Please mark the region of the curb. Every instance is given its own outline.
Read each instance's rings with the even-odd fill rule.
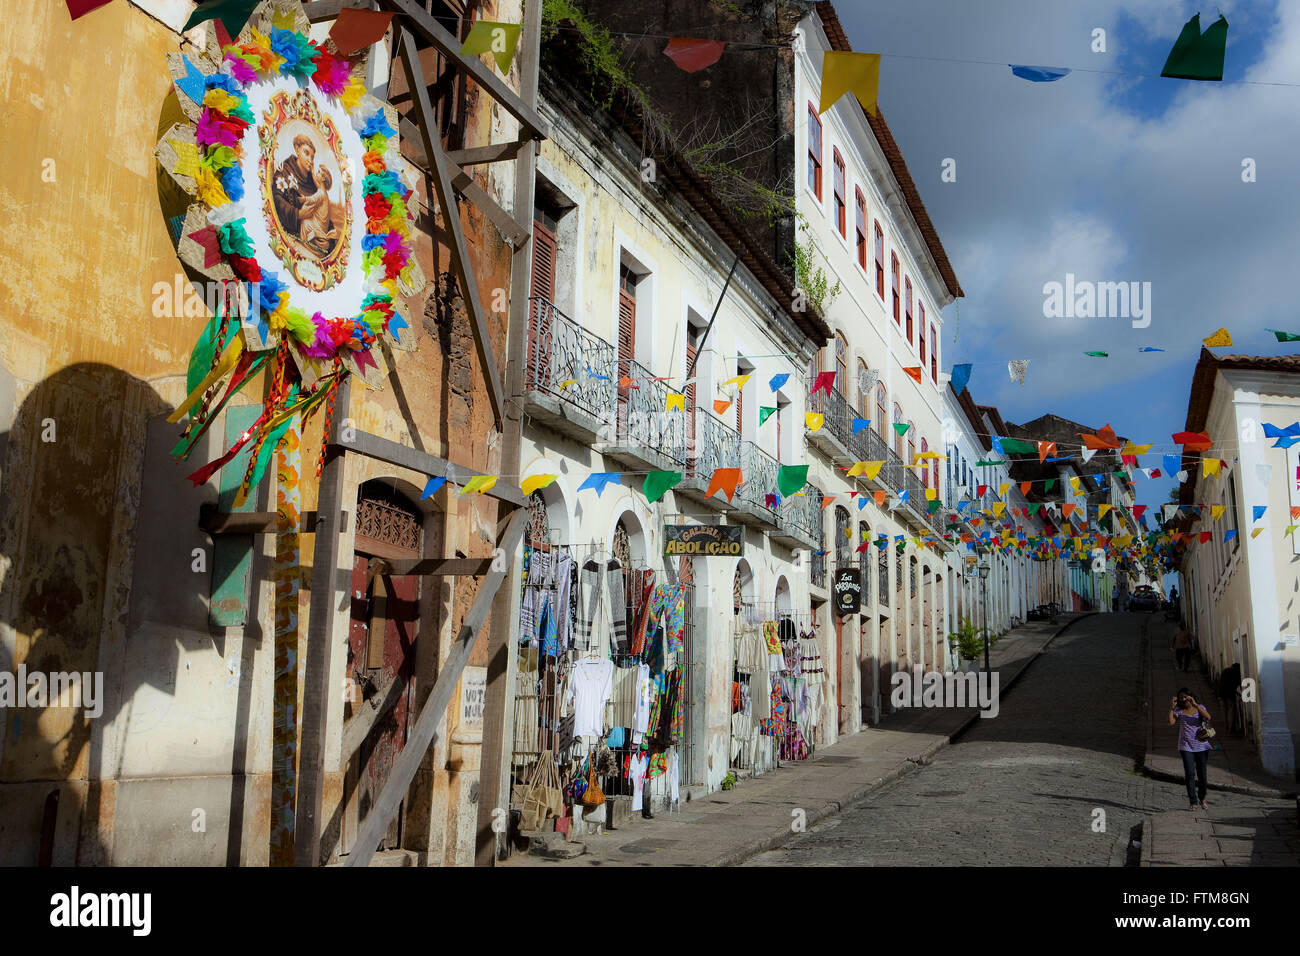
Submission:
[[[1153,704],[1153,669],[1150,650],[1150,636],[1149,631],[1143,637],[1148,643],[1145,659],[1145,682],[1146,696],[1145,709],[1146,739],[1141,770],[1144,776],[1153,779],[1181,784],[1186,784],[1183,776],[1156,769],[1150,762],[1153,746],[1152,708]],[[1207,790],[1233,793],[1264,798],[1285,799],[1296,799],[1300,802],[1300,791],[1292,790],[1280,790],[1262,787],[1218,783],[1207,781]],[[1143,853],[1147,852],[1145,838],[1143,844]]]
[[[873,782],[852,791],[842,799],[829,801],[817,810],[807,815],[807,824],[810,828],[827,819],[857,805],[872,792],[889,784],[931,762],[936,754],[967,731],[981,717],[977,712],[962,722],[957,728],[942,739],[926,747],[922,752]],[[779,847],[789,839],[789,830],[783,830],[758,838],[708,861],[707,866],[736,866],[759,854]],[[1084,613],[1059,627],[1037,651],[1027,660],[1007,683],[999,686],[999,702],[1042,653],[1058,637],[1076,623],[1099,612]]]
[[[1150,868],[1152,863],[1153,823],[1153,816],[1143,816],[1142,825],[1142,833],[1140,853],[1139,868]]]

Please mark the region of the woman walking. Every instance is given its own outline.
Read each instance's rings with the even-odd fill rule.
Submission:
[[[1206,802],[1208,753],[1211,749],[1210,741],[1198,739],[1197,730],[1211,719],[1208,711],[1198,703],[1188,689],[1184,687],[1179,689],[1176,697],[1172,699],[1169,715],[1169,725],[1179,725],[1178,747],[1183,762],[1186,786],[1190,804],[1187,810],[1208,809]]]

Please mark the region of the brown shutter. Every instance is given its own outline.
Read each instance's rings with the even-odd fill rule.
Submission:
[[[534,224],[531,296],[540,297],[553,302],[555,297],[555,269],[557,246],[554,234],[541,222],[535,219]]]
[[[743,388],[737,388],[736,407],[736,428],[738,436],[743,437]]]
[[[695,422],[696,418],[695,407],[696,403],[695,399],[696,391],[694,383],[685,386],[683,391],[686,408],[688,439],[693,442],[695,435]],[[694,364],[696,360],[698,351],[696,344],[692,340],[692,331],[688,329],[687,335],[688,339],[686,346],[686,369],[691,371],[693,376],[698,374],[698,370],[694,369]]]
[[[636,304],[634,298],[624,290],[620,290],[619,297],[618,358],[619,359],[617,376],[620,380],[625,376],[631,376],[632,364],[635,354],[635,314]],[[628,393],[628,389],[620,386],[619,391],[620,398],[625,401]]]

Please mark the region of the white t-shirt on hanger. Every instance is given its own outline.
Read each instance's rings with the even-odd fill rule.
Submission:
[[[575,664],[570,677],[568,698],[573,704],[575,719],[574,736],[602,736],[604,731],[604,705],[611,698],[613,691],[614,665],[612,660],[599,658],[585,658]]]

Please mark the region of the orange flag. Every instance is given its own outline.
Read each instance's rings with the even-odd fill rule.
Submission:
[[[732,404],[732,400],[726,400],[714,399],[713,406],[717,414],[723,414]]]
[[[923,374],[923,369],[920,365],[915,367],[906,367],[902,370],[919,384],[922,384]]]
[[[1065,520],[1069,518],[1076,506],[1074,503],[1065,503],[1061,505],[1062,516]]]
[[[1184,431],[1172,435],[1172,439],[1176,443],[1184,445],[1187,451],[1204,451],[1209,450],[1213,443],[1208,433],[1196,433]]]
[[[1300,517],[1300,506],[1293,506],[1290,510],[1290,517],[1294,520]]]
[[[823,498],[822,506],[821,504],[822,510],[824,510],[832,504],[836,498],[832,495],[828,495]]]
[[[875,503],[878,507],[884,507],[887,494],[887,492],[882,490],[876,490],[873,495]]]
[[[706,497],[711,497],[719,490],[724,492],[730,502],[741,479],[741,468],[719,468],[714,471],[706,492]]]
[[[1032,485],[1032,481],[1022,481],[1019,486],[1021,491],[1022,495],[1028,495],[1029,492]]]
[[[1040,441],[1037,443],[1040,459],[1040,463],[1044,461],[1049,455],[1055,455],[1057,446],[1055,442]]]

